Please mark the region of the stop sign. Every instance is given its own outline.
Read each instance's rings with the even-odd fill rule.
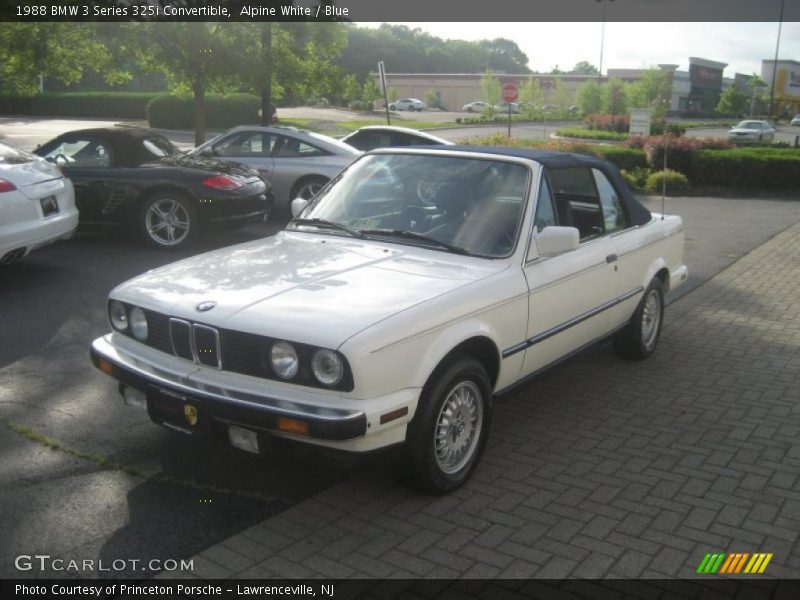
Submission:
[[[511,83],[507,83],[502,86],[502,97],[504,101],[508,103],[512,103],[516,101],[518,97],[518,88],[515,84]]]

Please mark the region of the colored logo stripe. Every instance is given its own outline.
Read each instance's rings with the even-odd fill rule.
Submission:
[[[750,561],[744,571],[746,573],[762,573],[765,571],[766,567],[773,557],[773,553],[758,553],[753,555]]]
[[[773,557],[773,553],[756,553],[752,554],[748,553],[706,553],[697,570],[697,573],[708,574],[738,574],[742,573],[749,574],[763,574],[767,566]]]

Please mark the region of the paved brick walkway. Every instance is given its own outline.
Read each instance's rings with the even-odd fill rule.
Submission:
[[[477,578],[646,577],[693,576],[706,552],[773,552],[766,575],[800,578],[800,295],[800,224],[783,232],[669,308],[659,351],[648,361],[633,364],[616,359],[607,345],[594,349],[543,376],[496,406],[489,446],[472,480],[463,489],[440,499],[422,496],[373,471],[356,471],[350,479],[195,556],[195,577],[473,577]]]

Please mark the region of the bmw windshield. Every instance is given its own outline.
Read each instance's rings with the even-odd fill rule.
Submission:
[[[494,258],[509,256],[514,249],[518,235],[531,173],[525,166],[507,161],[422,154],[377,154],[367,156],[357,161],[317,195],[310,206],[290,224],[290,229],[320,232],[430,247],[431,249]]]

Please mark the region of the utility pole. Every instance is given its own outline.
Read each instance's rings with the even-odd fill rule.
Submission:
[[[604,53],[604,41],[606,18],[606,2],[612,2],[615,0],[595,0],[600,3],[602,7],[602,16],[601,39],[600,50],[599,69],[598,78],[602,78],[603,59]]]
[[[779,24],[773,68],[771,87],[770,94],[769,115],[773,117],[774,105],[774,97],[777,72],[777,66],[779,54],[780,42],[785,0],[781,0],[779,19]]]
[[[271,50],[272,32],[272,22],[265,22],[262,27],[262,37],[261,41],[262,45],[263,67],[265,71],[265,79],[261,88],[261,125],[268,126],[272,123],[272,108],[271,91],[272,69],[272,54]]]

